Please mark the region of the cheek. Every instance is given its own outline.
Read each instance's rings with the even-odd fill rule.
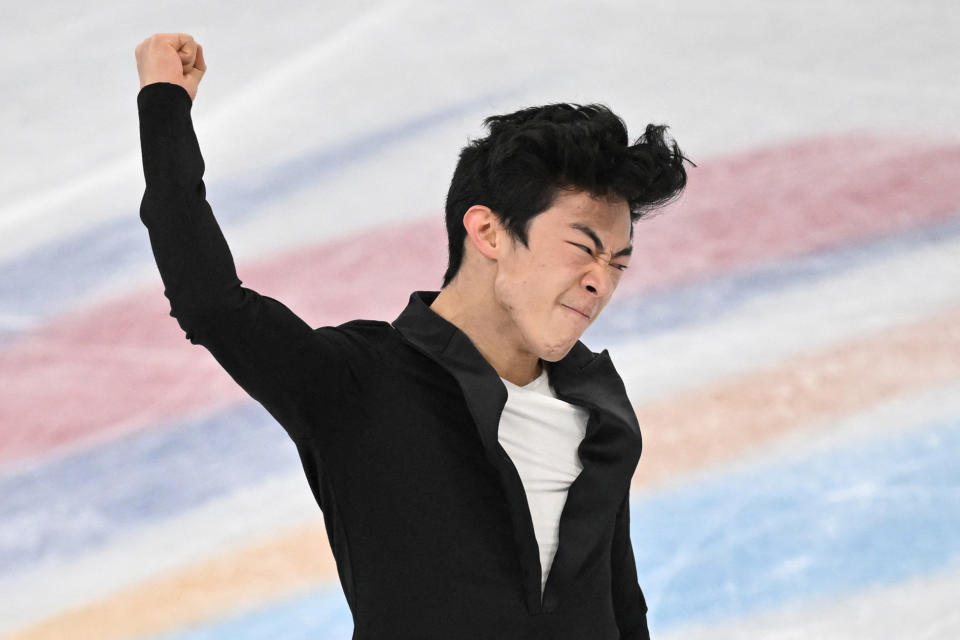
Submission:
[[[537,301],[542,299],[549,289],[548,280],[551,273],[555,273],[557,269],[531,259],[516,259],[502,265],[498,271],[494,284],[496,293],[502,305],[510,309],[528,309],[537,306]]]

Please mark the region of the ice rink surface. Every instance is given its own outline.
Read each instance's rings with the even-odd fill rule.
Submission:
[[[278,0],[268,4],[103,2],[89,6],[38,1],[5,8],[0,176],[0,638],[182,639],[349,638],[353,628],[323,528],[292,444],[266,411],[243,394],[205,351],[189,344],[171,317],[138,209],[143,187],[137,124],[134,47],[152,32],[188,31],[202,44],[209,68],[191,112],[206,163],[208,198],[229,242],[245,285],[283,301],[315,327],[360,317],[393,320],[413,290],[438,290],[446,259],[441,207],[458,152],[488,116],[546,102],[603,102],[621,114],[636,137],[648,122],[665,124],[696,164],[682,200],[637,226],[632,264],[608,308],[582,339],[594,352],[608,347],[640,418],[645,443],[631,500],[631,536],[653,637],[676,639],[905,638],[951,640],[960,637],[960,126],[960,12],[952,2],[408,2],[300,3]]]

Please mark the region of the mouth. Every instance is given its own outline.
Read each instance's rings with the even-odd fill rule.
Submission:
[[[561,305],[565,308],[573,312],[582,318],[589,320],[590,319],[588,315],[578,310],[573,308],[566,305]]]

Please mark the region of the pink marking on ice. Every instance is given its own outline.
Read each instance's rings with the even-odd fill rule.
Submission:
[[[155,284],[142,291],[94,308],[65,316],[0,351],[0,463],[30,456],[93,437],[115,436],[154,422],[193,412],[206,412],[245,400],[246,395],[205,351],[190,344],[173,318],[158,277]],[[403,309],[414,287],[438,289],[446,260],[445,228],[433,220],[406,224],[295,251],[238,270],[244,285],[281,300],[312,326],[335,325],[353,318],[393,319]]]
[[[679,201],[635,225],[634,250],[630,268],[619,286],[618,296],[659,289],[776,259],[783,259],[883,235],[960,214],[960,147],[955,143],[935,145],[929,141],[849,135],[815,138],[703,161],[688,171],[689,185]]]
[[[861,137],[834,137],[809,140],[706,161],[690,171],[690,184],[684,197],[668,213],[637,225],[633,261],[617,295],[634,294],[780,258],[821,250],[947,218],[960,212],[960,146],[923,146],[916,141]],[[212,410],[245,400],[246,396],[209,355],[189,344],[172,318],[158,277],[156,283],[133,295],[64,316],[4,348],[0,355],[0,463],[28,458],[97,439],[109,438],[169,419]],[[290,252],[257,264],[238,267],[245,285],[284,302],[312,326],[335,325],[353,318],[394,319],[414,289],[438,289],[446,261],[446,238],[440,213],[427,220],[386,228]]]

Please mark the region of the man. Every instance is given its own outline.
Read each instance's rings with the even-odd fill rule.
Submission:
[[[630,258],[633,220],[682,191],[685,175],[679,148],[665,144],[661,127],[648,127],[645,136],[630,147],[621,120],[604,108],[548,105],[488,119],[490,135],[467,146],[461,154],[446,203],[450,261],[441,292],[413,292],[407,307],[393,323],[363,320],[313,330],[281,303],[241,286],[228,248],[204,195],[203,162],[189,114],[205,65],[201,47],[187,34],[156,34],[135,48],[141,86],[138,101],[146,188],[140,209],[174,315],[191,342],[206,347],[229,374],[279,421],[296,444],[309,484],[319,504],[358,639],[647,639],[646,604],[638,583],[629,533],[628,488],[642,449],[637,419],[607,352],[593,353],[578,339],[608,302]]]

